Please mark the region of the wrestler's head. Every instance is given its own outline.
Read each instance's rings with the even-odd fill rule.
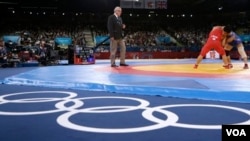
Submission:
[[[229,26],[224,26],[223,29],[223,35],[225,36],[229,35],[232,31],[232,28]]]

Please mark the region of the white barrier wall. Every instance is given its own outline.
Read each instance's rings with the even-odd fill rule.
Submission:
[[[220,57],[219,53],[214,50],[209,51],[206,55],[206,58],[209,59],[216,59],[220,58]]]

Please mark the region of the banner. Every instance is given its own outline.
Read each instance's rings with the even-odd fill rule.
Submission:
[[[125,8],[138,9],[167,9],[167,0],[120,0],[120,4],[121,8]]]
[[[167,9],[167,0],[156,0],[156,4],[155,2],[156,6],[156,9]]]
[[[155,9],[155,0],[145,0],[145,9]]]
[[[120,7],[123,8],[133,8],[133,0],[120,0]]]
[[[133,3],[133,8],[138,9],[144,9],[144,0],[134,0]]]

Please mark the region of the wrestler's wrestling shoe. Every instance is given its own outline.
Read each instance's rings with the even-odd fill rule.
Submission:
[[[231,64],[227,64],[229,65],[224,65],[222,66],[226,69],[230,69],[233,68],[233,65]]]
[[[198,65],[196,63],[193,68],[196,69],[198,68]]]
[[[243,68],[244,69],[249,69],[248,64],[245,64]]]

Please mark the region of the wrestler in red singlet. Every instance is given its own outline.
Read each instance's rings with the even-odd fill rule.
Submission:
[[[228,62],[226,58],[226,54],[224,49],[222,45],[222,41],[226,35],[226,32],[224,32],[225,28],[224,26],[215,26],[210,32],[207,41],[204,46],[203,46],[199,56],[197,58],[196,64],[194,66],[195,69],[198,68],[199,63],[200,63],[205,55],[212,49],[213,49],[219,53],[222,57],[222,59],[224,63],[225,68],[228,69]]]
[[[208,39],[206,43],[203,47],[201,51],[200,55],[204,56],[202,57],[206,56],[207,53],[212,49],[216,50],[220,55],[224,55],[225,53],[225,51],[222,45],[223,35],[223,27],[221,26],[217,26],[213,28],[209,34],[209,35]]]

